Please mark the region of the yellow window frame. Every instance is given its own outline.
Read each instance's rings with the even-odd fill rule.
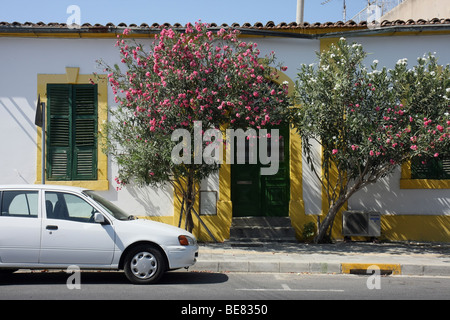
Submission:
[[[411,168],[411,162],[409,161],[402,165],[401,170],[400,188],[403,189],[450,189],[450,179],[444,179],[440,180],[434,179],[412,179]]]
[[[106,75],[79,74],[79,67],[66,67],[64,74],[37,74],[37,91],[41,101],[47,105],[47,84],[88,84],[94,81],[98,86],[98,130],[100,131],[106,121],[108,116],[107,107],[107,96],[108,88]],[[102,152],[98,147],[97,162],[97,169],[98,171],[97,180],[89,181],[47,181],[44,183],[49,184],[81,187],[96,190],[109,190],[108,171],[108,164],[107,155]],[[42,183],[41,179],[42,157],[42,128],[37,127],[37,148],[36,175],[37,179],[34,183],[38,184]]]

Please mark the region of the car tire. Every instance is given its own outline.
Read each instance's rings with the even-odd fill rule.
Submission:
[[[157,282],[165,272],[167,268],[165,258],[159,249],[150,245],[140,245],[129,251],[125,258],[124,270],[125,274],[129,281],[135,284],[151,284]]]

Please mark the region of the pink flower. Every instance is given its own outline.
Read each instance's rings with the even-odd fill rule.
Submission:
[[[440,125],[439,126],[438,124],[436,128],[441,132],[443,132],[444,128]]]
[[[439,155],[439,153],[435,153],[434,156],[434,157],[438,157]]]
[[[417,145],[412,145],[410,148],[413,150],[417,150],[418,149]]]
[[[337,149],[333,149],[332,152],[333,155],[338,153],[338,150]]]
[[[373,150],[372,150],[369,152],[370,156],[374,156],[374,154],[375,154]]]

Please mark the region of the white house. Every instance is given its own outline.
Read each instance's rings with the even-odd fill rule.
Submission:
[[[126,27],[132,30],[130,36],[147,45],[162,27],[185,28],[180,25],[93,25],[86,24],[78,28],[68,28],[65,24],[23,23],[0,22],[0,151],[0,184],[31,184],[42,183],[42,130],[34,124],[38,99],[47,106],[46,128],[47,134],[45,160],[45,183],[81,186],[96,190],[111,201],[134,214],[176,225],[178,221],[177,207],[170,187],[152,188],[127,187],[117,192],[115,180],[117,167],[102,151],[96,133],[101,131],[103,123],[108,120],[108,108],[115,108],[114,96],[95,60],[102,59],[110,65],[119,62],[119,52],[115,46],[116,38]],[[412,21],[384,21],[378,29],[368,28],[366,23],[356,23],[276,24],[233,25],[241,30],[241,36],[257,43],[263,55],[274,50],[278,60],[289,68],[281,77],[292,85],[299,65],[317,62],[316,52],[324,49],[342,36],[361,44],[369,54],[367,64],[376,58],[380,65],[391,67],[401,58],[408,58],[411,64],[428,52],[435,52],[441,64],[450,64],[450,18]],[[384,237],[394,240],[450,241],[450,178],[432,182],[427,179],[412,179],[408,168],[399,168],[392,176],[355,194],[348,203],[349,210],[377,211],[382,214],[381,226]],[[277,215],[289,216],[299,236],[306,222],[313,221],[322,213],[322,188],[303,162],[300,138],[293,130],[288,136],[285,146],[288,157],[283,184],[278,191],[256,186],[247,186],[245,192],[269,194],[280,203]],[[202,184],[204,199],[198,211],[204,214],[204,221],[218,240],[228,239],[232,217],[246,215],[239,207],[246,199],[235,197],[242,186],[240,172],[245,171],[229,165],[223,165],[218,173]],[[260,215],[271,215],[267,198],[262,195],[261,202],[251,204]],[[202,239],[210,238],[202,226],[198,225],[195,232]],[[333,237],[342,238],[341,229],[338,225]],[[90,83],[92,78],[97,86],[82,86]],[[79,104],[83,111],[74,111]],[[257,182],[261,177],[251,177]]]

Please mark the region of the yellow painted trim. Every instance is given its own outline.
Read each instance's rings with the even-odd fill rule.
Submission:
[[[341,272],[344,274],[350,274],[352,269],[353,270],[368,270],[369,268],[369,273],[367,274],[371,274],[370,269],[370,267],[375,266],[379,268],[381,270],[387,270],[392,271],[392,275],[401,275],[401,265],[399,264],[391,264],[369,263],[341,263]]]
[[[339,40],[339,38],[324,38],[320,39],[320,52],[329,50],[332,44],[336,44]],[[329,205],[327,197],[327,193],[323,185],[322,188],[322,215],[327,213],[327,208],[329,208]],[[337,168],[333,163],[330,171],[330,175],[331,185],[333,185],[335,181],[337,181],[338,177],[338,173]],[[339,230],[335,230],[337,229],[339,224],[333,223],[333,233],[339,232]],[[347,203],[341,208],[340,213],[347,210]],[[336,216],[335,221],[340,217]],[[322,157],[321,161],[323,164],[323,157]],[[321,152],[322,156],[323,152]]]
[[[450,180],[445,180],[423,179],[401,179],[400,182],[400,188],[403,189],[450,189]]]
[[[398,241],[418,241],[441,242],[450,242],[450,215],[444,215],[437,213],[434,215],[381,215],[381,240]]]
[[[90,39],[97,38],[101,39],[108,38],[115,38],[119,35],[123,36],[120,26],[117,32],[105,32],[100,29],[92,29],[96,31],[90,31],[77,32],[76,30],[64,32],[47,32],[41,32],[37,29],[35,29],[31,32],[15,32],[17,33],[4,32],[0,33],[0,37],[52,38],[83,38]],[[286,33],[297,34],[308,34],[315,35],[341,32],[362,31],[367,29],[367,27],[334,27],[303,28],[294,28],[290,29],[282,28],[261,28],[264,30]],[[426,30],[408,31],[401,31],[397,30],[392,32],[379,34],[366,35],[370,37],[383,36],[406,36],[429,35],[445,35],[450,33],[450,30],[436,30],[430,31]],[[133,33],[133,32],[125,38],[154,38],[154,33],[149,33],[145,32]],[[239,37],[248,38],[255,38],[276,37],[278,36],[260,35],[247,35],[243,34]]]
[[[290,133],[290,148],[289,153],[290,157],[289,161],[290,171],[290,191],[289,214],[291,220],[291,224],[296,232],[297,239],[301,239],[301,230],[303,230],[305,213],[305,209],[303,197],[303,183],[302,160],[302,145],[300,136],[295,128],[291,128]]]
[[[224,159],[224,163],[221,164],[219,171],[219,188],[217,206],[217,214],[208,216],[204,215],[200,216],[202,220],[218,242],[222,242],[227,239],[229,239],[232,216],[231,187],[231,165],[226,163],[226,159]],[[199,221],[197,217],[193,216],[194,227],[193,234],[201,241],[212,241],[212,239],[203,225]],[[181,204],[174,194],[174,213],[172,220],[169,224],[178,226],[180,216]],[[198,213],[200,212],[199,207],[199,201],[197,196],[195,207]],[[185,220],[183,217],[180,228],[184,228]],[[222,154],[226,154],[226,145],[223,145],[224,150]]]
[[[408,161],[402,165],[401,169],[401,173],[400,188],[403,189],[450,189],[450,179],[445,180],[425,179],[411,179],[411,163]]]
[[[335,37],[337,38],[321,38],[320,40],[320,44],[319,48],[320,52],[327,51],[329,50],[332,44],[336,44],[339,40],[339,38]]]
[[[141,219],[145,219],[153,221],[167,224],[172,225],[173,225],[173,216],[140,216],[137,218]]]
[[[41,101],[47,104],[47,84],[88,84],[92,81],[98,84],[98,129],[100,133],[102,127],[108,116],[108,108],[107,103],[108,96],[107,75],[79,74],[79,67],[66,67],[65,73],[61,74],[37,74],[37,92],[40,97]],[[99,146],[97,157],[98,179],[91,181],[46,181],[47,184],[52,184],[81,187],[96,190],[109,190],[108,171],[108,162],[106,154],[103,153]],[[42,163],[41,159],[42,151],[42,130],[39,126],[37,129],[37,151],[36,170],[37,184],[42,183],[41,178],[41,173]]]

